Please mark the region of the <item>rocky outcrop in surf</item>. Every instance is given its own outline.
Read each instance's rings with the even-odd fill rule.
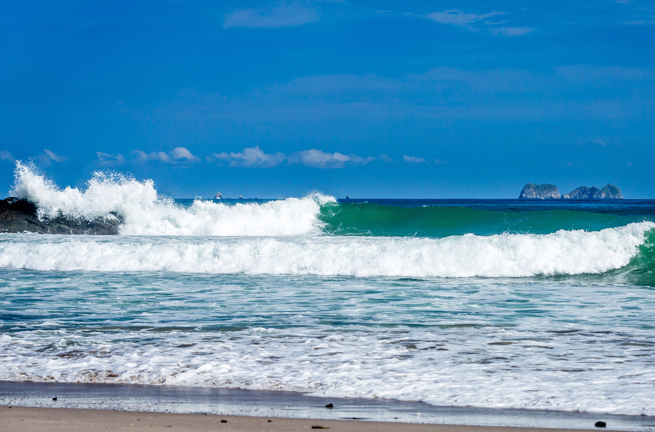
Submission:
[[[28,200],[11,197],[0,201],[0,232],[9,233],[31,232],[36,233],[112,235],[118,234],[119,227],[123,219],[114,213],[110,217],[97,219],[89,221],[83,218],[72,218],[61,216],[53,218],[39,218],[37,206]]]
[[[560,193],[557,187],[553,185],[548,184],[536,185],[538,184],[527,183],[524,187],[520,194],[519,199],[560,199]]]
[[[557,186],[547,184],[539,185],[527,183],[520,194],[519,199],[542,199],[540,200],[555,199],[588,200],[623,199],[623,196],[619,188],[613,185],[609,184],[601,189],[594,187],[590,187],[582,186],[569,193],[560,196]]]

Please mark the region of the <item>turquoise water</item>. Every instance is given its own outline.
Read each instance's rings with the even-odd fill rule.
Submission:
[[[544,234],[564,230],[599,230],[653,219],[652,208],[653,203],[649,201],[634,201],[610,204],[606,203],[591,204],[583,202],[574,203],[528,202],[516,200],[372,200],[362,201],[347,200],[333,206],[324,206],[318,218],[326,223],[325,232],[340,235],[416,236],[441,237],[471,233],[479,235],[489,235],[507,233],[523,233]]]
[[[37,203],[44,219],[57,214],[89,218],[118,213],[125,219],[119,236],[0,234],[0,380],[146,384],[300,391],[316,395],[422,401],[435,405],[555,409],[653,415],[655,394],[654,256],[655,201],[586,202],[456,201],[340,201],[320,195],[284,200],[234,201],[170,200],[159,197],[151,183],[118,178],[95,178],[85,190],[63,190],[35,175],[30,182],[19,183],[22,196]]]

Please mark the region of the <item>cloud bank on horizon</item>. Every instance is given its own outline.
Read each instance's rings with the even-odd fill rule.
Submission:
[[[263,0],[173,3],[116,1],[111,3],[37,0],[30,6],[18,1],[3,2],[0,8],[5,23],[0,29],[3,67],[0,72],[2,142],[0,146],[0,189],[11,185],[11,164],[18,160],[31,160],[62,184],[78,184],[94,169],[115,169],[154,179],[164,192],[179,196],[210,192],[219,183],[222,190],[255,191],[257,195],[288,196],[319,190],[336,195],[462,197],[512,197],[525,182],[561,184],[564,188],[586,183],[618,183],[629,197],[654,197],[655,188],[650,179],[655,159],[655,43],[655,7],[648,1],[551,2],[519,5],[510,1],[457,3],[418,1]]]
[[[204,158],[207,163],[225,163],[232,167],[263,168],[277,167],[284,164],[288,165],[299,164],[307,167],[320,168],[344,168],[350,166],[365,165],[372,161],[379,160],[386,163],[392,162],[391,158],[383,154],[376,157],[361,157],[354,154],[347,155],[338,152],[328,153],[315,149],[299,151],[288,155],[279,152],[274,154],[266,153],[257,146],[250,148],[245,148],[239,152],[228,152],[215,153]],[[194,155],[187,149],[183,147],[178,147],[169,152],[159,151],[148,153],[141,150],[135,150],[131,152],[134,157],[130,159],[125,158],[123,154],[110,154],[103,152],[96,152],[98,165],[118,165],[157,162],[169,164],[184,163],[200,163],[204,160]],[[48,150],[44,150],[44,155],[28,158],[33,161],[38,160],[42,165],[49,166],[51,161],[62,163],[68,161],[68,157],[56,154]],[[17,161],[10,152],[3,150],[0,153],[0,160]],[[405,156],[401,160],[406,163],[427,162],[422,158]]]

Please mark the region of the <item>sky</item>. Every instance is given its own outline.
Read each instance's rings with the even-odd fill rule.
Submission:
[[[225,197],[299,197],[315,191],[338,197],[379,198],[516,198],[525,183],[551,183],[567,193],[579,186],[618,185],[626,198],[655,198],[655,5],[649,1],[390,1],[232,1],[178,0],[174,1],[4,0],[0,8],[0,195],[11,190],[15,160],[30,162],[59,185],[82,187],[95,171],[116,171],[141,179],[153,179],[161,194],[178,198],[209,197],[220,191]]]

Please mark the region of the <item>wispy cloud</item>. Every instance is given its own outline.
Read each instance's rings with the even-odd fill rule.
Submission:
[[[636,82],[641,81],[655,81],[655,70],[649,69],[614,66],[572,65],[557,67],[556,71],[559,77],[566,81],[579,82],[595,82],[607,84],[613,84],[617,81],[632,81]]]
[[[43,166],[48,166],[52,165],[52,162],[61,163],[68,161],[68,157],[55,153],[47,149],[44,149],[44,153],[37,156],[39,163]]]
[[[64,162],[68,161],[68,157],[60,155],[51,151],[47,149],[44,149],[45,156],[51,160],[55,162],[61,163]]]
[[[598,138],[591,141],[592,144],[599,145],[603,147],[606,147],[608,144],[605,140]]]
[[[12,162],[16,161],[15,160],[15,159],[11,153],[5,150],[1,150],[3,151],[0,151],[0,160],[4,160]]]
[[[618,146],[622,146],[622,143],[614,138],[608,137],[601,138],[600,136],[595,138],[578,140],[578,145],[585,146],[597,146],[601,147]]]
[[[65,156],[63,156],[47,149],[43,149],[43,153],[42,153],[36,157],[40,165],[46,167],[52,165],[53,162],[61,163],[66,161],[69,159]]]
[[[282,1],[270,7],[261,9],[240,9],[232,12],[226,16],[223,25],[223,29],[238,28],[274,28],[300,26],[305,24],[317,22],[319,18],[317,11],[306,3],[295,1]]]
[[[120,164],[125,163],[125,159],[123,155],[119,153],[115,155],[102,152],[96,152],[98,160],[101,165],[116,165]]]
[[[250,148],[246,148],[242,151],[237,153],[225,153],[227,152],[213,154],[213,158],[216,160],[228,161],[230,166],[253,167],[274,167],[280,165],[287,157],[282,153],[268,154],[262,151],[258,146]]]
[[[388,163],[392,162],[392,158],[386,155],[386,154],[382,154],[378,156],[378,160],[382,161],[383,162]]]
[[[469,30],[478,31],[484,28],[490,33],[494,35],[508,37],[522,36],[532,32],[535,28],[525,26],[521,27],[505,26],[501,26],[505,21],[496,22],[488,20],[488,18],[501,15],[505,15],[505,12],[495,11],[481,14],[475,13],[465,13],[459,10],[450,10],[442,12],[436,12],[425,15],[423,17],[441,24],[446,24],[468,28]]]
[[[425,158],[412,156],[404,155],[403,156],[403,161],[408,163],[412,163],[416,164],[425,163],[427,162]]]
[[[504,14],[504,12],[499,12],[495,11],[484,14],[464,13],[459,10],[450,10],[442,12],[436,12],[425,15],[426,18],[442,24],[450,24],[458,26],[469,26],[479,21],[481,21],[491,17]]]
[[[186,161],[189,162],[199,162],[201,159],[193,155],[189,150],[184,147],[178,147],[167,153],[162,151],[156,152],[146,153],[140,150],[136,150],[131,152],[137,156],[137,160],[144,162],[149,160],[158,161],[166,163],[174,163]]]
[[[462,69],[442,66],[419,73],[404,74],[393,78],[371,74],[353,75],[344,74],[308,76],[256,88],[251,92],[235,96],[226,96],[214,93],[202,94],[190,93],[174,104],[162,105],[154,114],[172,124],[190,117],[208,124],[229,128],[236,124],[252,122],[271,122],[277,125],[287,124],[291,121],[306,124],[325,125],[334,120],[350,122],[356,121],[369,122],[373,120],[386,124],[411,118],[523,120],[584,118],[605,119],[641,119],[648,121],[651,110],[648,97],[655,89],[655,69],[648,69],[586,65],[571,65],[538,71],[525,69]],[[395,160],[403,162],[401,153]]]
[[[501,27],[499,28],[490,28],[489,30],[492,34],[497,35],[508,37],[520,36],[528,34],[532,32],[535,29],[531,27]]]
[[[320,168],[342,168],[346,166],[359,165],[365,165],[374,160],[374,157],[361,157],[354,154],[346,155],[338,152],[328,153],[315,149],[300,151],[293,154],[289,157],[289,163],[298,163],[306,166]]]

